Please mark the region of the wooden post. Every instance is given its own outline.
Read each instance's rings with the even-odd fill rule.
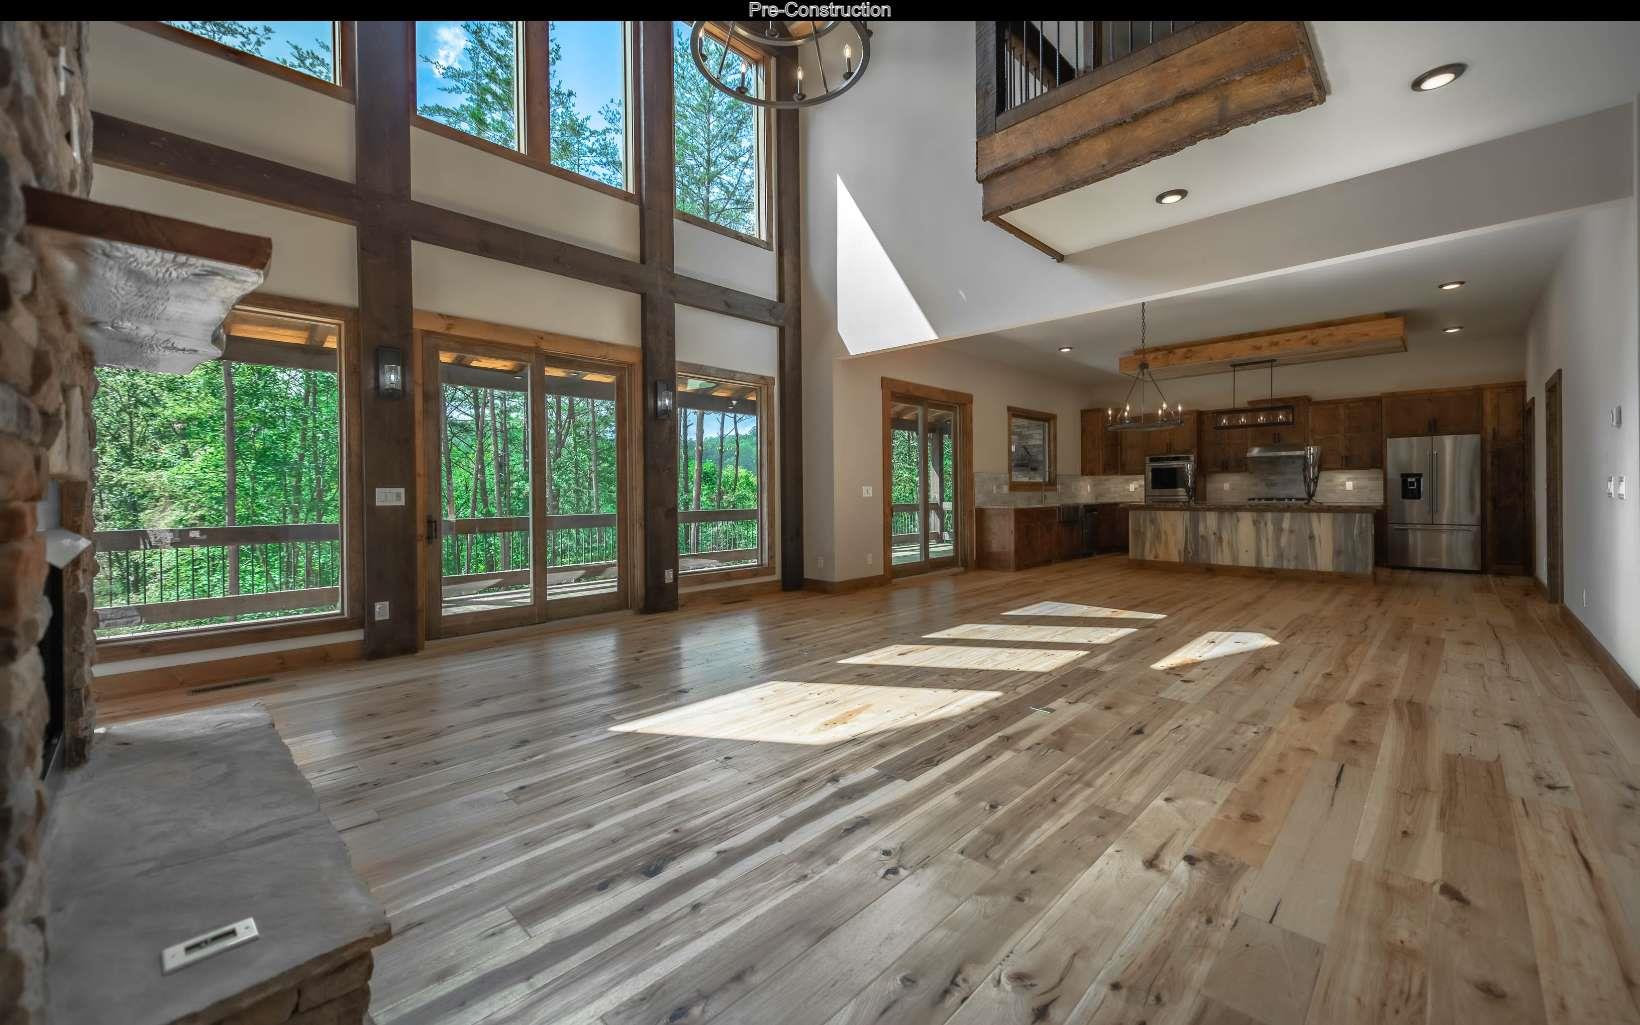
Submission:
[[[776,113],[775,167],[777,219],[778,285],[785,317],[779,331],[777,362],[777,396],[779,468],[780,575],[782,590],[801,590],[805,575],[804,536],[801,301],[802,210],[802,170],[800,160],[800,130],[798,110],[781,110]],[[795,63],[786,60],[777,67],[780,95],[790,95],[795,89]]]
[[[672,273],[674,265],[675,159],[673,128],[672,29],[671,21],[643,21],[638,24],[638,64],[641,260],[649,275],[641,296],[641,386],[643,415],[643,612],[673,611],[678,607],[677,466],[677,407],[663,417],[656,416],[656,397],[660,390],[676,395],[676,301]]]
[[[359,81],[373,84],[355,97],[357,183],[366,196],[358,223],[360,372],[362,376],[360,446],[363,467],[365,558],[364,653],[371,658],[410,653],[420,647],[421,597],[416,585],[419,517],[415,485],[414,404],[418,378],[412,360],[413,309],[410,235],[394,212],[410,199],[410,144],[408,115],[413,99],[410,26],[407,22],[359,21],[356,34],[356,67]],[[397,399],[378,398],[375,385],[376,350],[383,346],[397,347],[403,355],[404,396]],[[403,488],[403,506],[378,506],[373,498],[379,487]],[[374,607],[387,601],[388,618],[376,619]]]

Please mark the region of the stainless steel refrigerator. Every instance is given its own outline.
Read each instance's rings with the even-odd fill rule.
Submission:
[[[1386,489],[1388,505],[1390,563],[1395,566],[1476,571],[1482,569],[1482,447],[1480,435],[1448,435],[1442,436],[1388,439],[1386,453]]]

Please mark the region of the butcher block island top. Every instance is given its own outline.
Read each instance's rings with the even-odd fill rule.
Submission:
[[[1268,570],[1371,575],[1374,555],[1374,506],[1265,503],[1206,505],[1148,503],[1133,505],[1129,511],[1129,557],[1137,561]]]

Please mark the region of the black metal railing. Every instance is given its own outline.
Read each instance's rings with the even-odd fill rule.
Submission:
[[[1090,72],[1141,51],[1193,25],[1195,21],[1154,20],[1142,21],[1067,21],[1025,20],[995,22],[994,69],[980,68],[982,79],[988,72],[995,77],[995,114],[1001,114],[1037,99],[1084,76]]]

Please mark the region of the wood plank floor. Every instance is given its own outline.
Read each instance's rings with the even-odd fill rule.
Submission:
[[[772,595],[653,617],[611,616],[529,635],[467,639],[420,656],[293,676],[216,697],[262,696],[396,930],[377,957],[371,1014],[379,1025],[510,1023],[793,1025],[1081,1023],[1633,1023],[1640,1020],[1640,728],[1578,642],[1520,578],[1401,572],[1377,583],[1249,578],[1139,569],[1114,556],[1019,573],[943,576],[850,595]],[[105,718],[163,709],[152,699],[103,708]]]

